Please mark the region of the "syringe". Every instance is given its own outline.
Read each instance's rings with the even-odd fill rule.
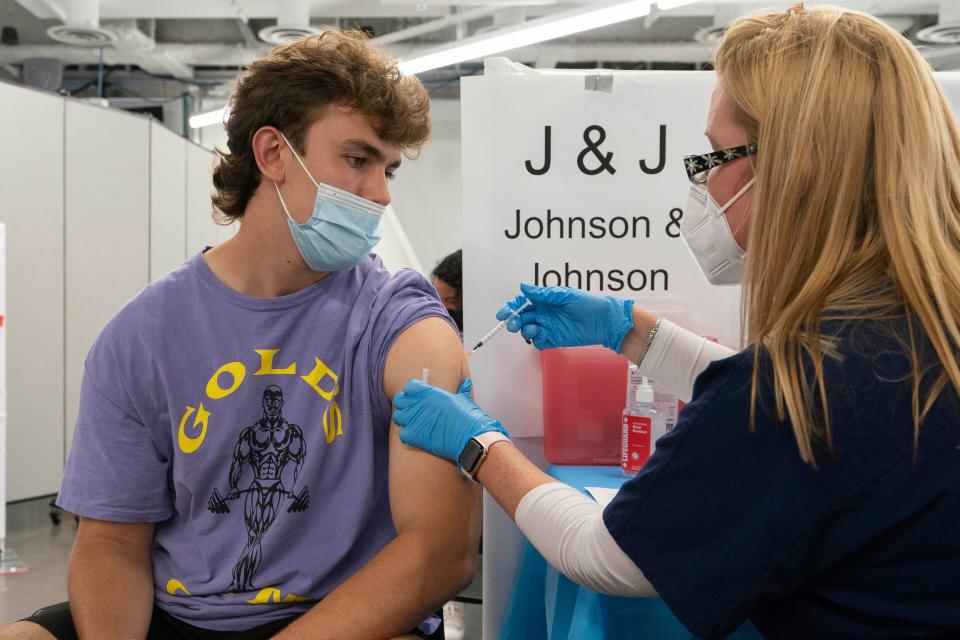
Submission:
[[[470,352],[469,355],[473,355],[496,335],[502,331],[512,319],[520,315],[523,311],[532,306],[532,302],[530,300],[526,300],[522,305],[511,313],[507,318],[500,322],[490,331],[479,340]]]

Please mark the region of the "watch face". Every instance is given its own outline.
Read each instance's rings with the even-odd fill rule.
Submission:
[[[474,439],[471,438],[466,445],[459,458],[459,463],[462,469],[472,473],[482,456],[484,451],[483,446]]]

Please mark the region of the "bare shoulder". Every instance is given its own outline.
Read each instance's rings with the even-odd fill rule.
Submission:
[[[411,378],[420,378],[424,368],[430,369],[430,383],[447,388],[455,388],[464,377],[466,370],[465,354],[460,337],[447,321],[439,317],[429,317],[415,323],[408,328],[397,338],[388,354],[384,374],[384,389],[391,400]]]

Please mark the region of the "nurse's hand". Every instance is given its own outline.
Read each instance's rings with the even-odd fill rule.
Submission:
[[[564,287],[539,287],[523,283],[521,287],[522,295],[509,302],[497,312],[497,319],[503,320],[528,300],[533,304],[507,324],[507,329],[512,332],[520,332],[522,336],[540,350],[558,347],[568,347],[602,345],[620,354],[623,340],[633,326],[633,301],[609,296],[599,296],[576,289]]]
[[[472,381],[468,378],[461,385],[457,394],[453,394],[417,380],[409,381],[401,393],[394,398],[393,420],[400,428],[400,438],[403,443],[420,448],[456,463],[470,438],[492,430],[508,435],[500,423],[487,415],[471,398]]]

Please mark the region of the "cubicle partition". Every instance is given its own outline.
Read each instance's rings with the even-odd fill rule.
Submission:
[[[56,491],[62,469],[64,441],[64,132],[65,100],[57,96],[0,83],[0,221],[6,224],[8,278],[7,285],[8,319],[7,369],[9,377],[7,447],[7,499],[13,500]]]
[[[0,222],[7,226],[8,428],[7,465],[7,499],[13,501],[57,492],[72,434],[84,359],[91,344],[106,321],[144,286],[183,263],[191,254],[228,237],[235,228],[219,228],[211,218],[211,153],[168,130],[150,118],[0,82]]]

